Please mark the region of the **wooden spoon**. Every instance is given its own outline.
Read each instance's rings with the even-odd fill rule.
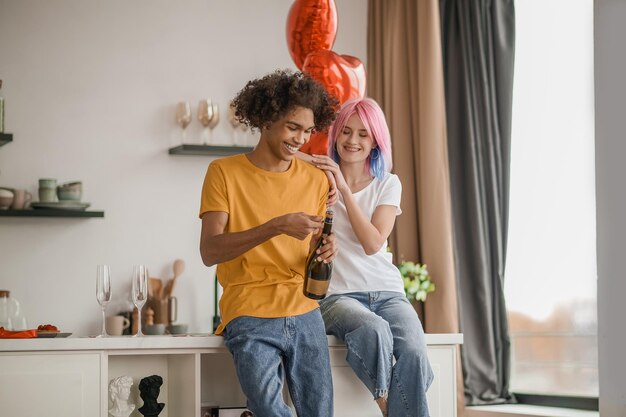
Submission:
[[[166,298],[170,297],[173,291],[177,278],[183,273],[185,268],[185,264],[183,260],[179,259],[174,261],[173,267],[174,277],[170,280],[166,284],[164,293]]]
[[[163,286],[161,279],[155,278],[150,278],[149,281],[149,296],[157,299],[161,299],[162,292]]]
[[[174,279],[175,279],[183,273],[185,268],[185,263],[182,259],[178,259],[176,260],[175,260],[173,265]]]

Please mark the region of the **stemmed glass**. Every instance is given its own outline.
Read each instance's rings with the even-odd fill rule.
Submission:
[[[236,116],[236,111],[235,107],[231,105],[230,107],[229,105],[228,116],[228,120],[231,125],[233,128],[233,143],[236,147],[240,145],[239,140],[239,135],[240,129],[242,125],[239,121]]]
[[[216,127],[219,122],[220,118],[219,108],[218,104],[214,104],[212,105],[213,109],[213,117],[210,122],[209,124],[209,128],[211,132],[211,137],[212,135],[212,130]]]
[[[183,101],[177,103],[176,108],[176,123],[182,127],[182,135],[181,142],[184,144],[186,141],[186,128],[190,123],[192,119],[191,112],[191,108],[189,102]]]
[[[111,300],[111,284],[110,269],[108,265],[97,265],[96,290],[96,298],[101,307],[102,313],[102,327],[100,337],[105,337],[107,336],[105,324],[106,321],[105,316],[105,310],[107,305]]]
[[[198,119],[204,127],[203,136],[203,145],[208,145],[211,141],[212,133],[212,129],[218,124],[219,120],[219,107],[217,104],[213,104],[209,98],[205,100],[200,100],[198,107]]]
[[[235,107],[231,105],[228,112],[228,119],[230,123],[233,128],[233,144],[236,146],[245,146],[246,142],[245,138],[248,131],[248,127],[245,123],[241,123],[236,116],[236,111]]]
[[[136,265],[133,267],[132,284],[132,298],[135,306],[138,310],[138,330],[135,336],[143,336],[141,322],[141,310],[148,298],[148,273],[145,265]]]

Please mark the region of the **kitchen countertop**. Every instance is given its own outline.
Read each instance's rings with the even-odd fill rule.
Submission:
[[[113,336],[104,338],[84,336],[72,336],[65,338],[2,339],[0,339],[0,352],[69,351],[111,350],[148,349],[226,349],[222,337],[208,334],[193,334],[189,335],[172,335],[135,337],[129,336]],[[426,342],[428,346],[440,345],[463,344],[463,334],[426,334]],[[341,347],[345,344],[333,336],[327,336],[329,347]]]

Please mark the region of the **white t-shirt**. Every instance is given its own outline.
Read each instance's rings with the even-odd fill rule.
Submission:
[[[342,293],[372,291],[392,291],[404,293],[404,286],[400,272],[392,262],[392,254],[387,251],[387,242],[386,240],[377,253],[368,256],[364,250],[352,228],[341,194],[337,202],[333,207],[334,213],[333,229],[336,235],[339,251],[333,263],[333,272],[327,295]],[[376,208],[380,205],[396,206],[396,216],[402,213],[400,206],[402,187],[399,178],[394,174],[386,173],[382,180],[375,179],[364,189],[352,194],[365,216],[371,219]]]

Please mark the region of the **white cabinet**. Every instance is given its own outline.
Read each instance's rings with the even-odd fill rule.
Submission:
[[[194,349],[190,351],[185,349],[152,349],[146,352],[130,351],[113,351],[105,353],[108,361],[107,374],[107,382],[114,378],[124,375],[132,376],[134,383],[131,392],[130,400],[139,406],[143,403],[139,396],[138,384],[142,378],[152,375],[160,375],[163,379],[158,401],[166,404],[159,417],[192,416],[200,416],[200,405],[208,403],[225,407],[245,407],[246,399],[239,387],[231,356],[224,347],[212,349]],[[102,406],[105,411],[110,405],[107,400]],[[136,411],[131,415],[141,417]],[[107,395],[107,388],[103,392],[103,397]]]
[[[456,407],[457,403],[456,394],[456,346],[451,346],[440,345],[438,346],[429,346],[428,351],[429,358],[434,375],[433,382],[427,394],[429,409],[431,417],[435,417],[456,416]]]
[[[201,354],[201,369],[200,367],[201,390],[200,395],[202,403],[208,403],[212,405],[218,405],[222,407],[245,407],[246,399],[240,388],[231,355],[225,350],[219,353]]]
[[[199,387],[197,380],[198,354],[179,352],[155,352],[137,354],[137,352],[126,351],[122,352],[106,352],[107,362],[105,384],[103,391],[102,416],[107,416],[106,410],[111,406],[108,400],[108,381],[123,375],[131,376],[134,382],[131,388],[130,402],[137,404],[136,409],[143,403],[139,395],[138,385],[142,378],[152,375],[160,375],[163,379],[163,384],[160,389],[158,402],[167,404],[159,417],[178,416],[195,416],[199,397],[196,387]],[[132,416],[142,416],[136,410]]]
[[[158,401],[166,404],[159,417],[200,416],[200,405],[206,403],[227,407],[245,407],[245,397],[239,387],[231,356],[223,345],[222,338],[214,336],[192,337],[148,336],[143,338],[122,337],[15,340],[0,340],[0,402],[3,416],[39,417],[43,415],[70,417],[96,416],[108,417],[108,384],[111,379],[124,375],[132,376],[134,383],[131,389],[130,401],[142,406],[138,388],[139,381],[146,376],[160,375],[163,380]],[[431,417],[456,417],[455,382],[455,346],[462,342],[462,335],[426,335],[429,357],[436,376],[428,394]],[[380,413],[370,394],[356,377],[345,361],[346,347],[333,337],[329,337],[335,396],[335,416],[340,417],[379,417]],[[131,417],[142,417],[136,409]]]
[[[98,352],[73,353],[69,354],[60,352],[48,353],[25,352],[21,354],[0,354],[0,393],[1,415],[6,416],[35,417],[48,416],[80,417],[100,415],[101,379],[101,356]]]
[[[334,391],[335,417],[380,417],[381,413],[371,394],[356,376],[345,360],[347,350],[343,347],[332,347],[331,352],[331,360]],[[427,394],[429,409],[431,417],[456,417],[456,378],[455,374],[456,366],[456,345],[428,345],[428,355],[434,374],[434,380]]]

